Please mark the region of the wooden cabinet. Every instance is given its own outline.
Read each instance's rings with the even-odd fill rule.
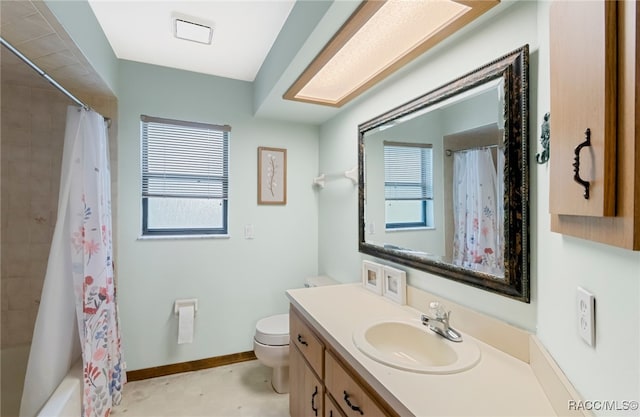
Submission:
[[[305,361],[302,354],[295,346],[290,346],[290,403],[289,407],[291,416],[304,416],[323,417],[324,387],[321,381],[311,368]]]
[[[323,376],[323,363],[324,345],[306,323],[301,318],[298,314],[291,310],[290,315],[290,333],[291,345],[295,345],[300,351],[308,362],[312,369],[322,378]]]
[[[345,366],[345,362],[302,316],[292,305],[290,311],[290,413],[291,417],[356,417],[397,416],[396,412],[377,395],[375,391],[362,380],[356,373]]]
[[[333,399],[332,397],[331,397],[327,394],[325,394],[325,401],[324,405],[325,409],[325,417],[346,417],[345,415],[337,405]]]
[[[323,360],[324,346],[315,334],[292,308],[290,314],[290,350],[289,354],[290,390],[290,413],[291,417],[304,416],[322,417],[325,392],[322,380],[324,373]]]
[[[638,85],[638,6],[636,1],[602,1],[576,2],[557,1],[551,5],[550,18],[551,137],[550,146],[550,206],[552,231],[635,250],[640,250],[640,153],[638,107],[640,100]],[[574,177],[589,182],[588,198],[584,198],[586,190]],[[579,147],[586,139],[588,129],[591,146]]]
[[[366,391],[354,378],[338,361],[328,350],[325,354],[325,383],[328,394],[334,398],[341,408],[347,417],[374,416],[384,416],[385,414]]]
[[[550,18],[551,106],[551,125],[553,153],[550,170],[552,178],[558,179],[558,186],[551,187],[550,204],[554,213],[568,215],[611,216],[615,214],[616,91],[616,1],[594,1],[577,4],[565,1],[556,1],[551,6]],[[587,181],[588,195],[583,186],[573,180],[575,149],[586,140],[588,129],[591,146],[579,152],[580,164],[578,174]]]

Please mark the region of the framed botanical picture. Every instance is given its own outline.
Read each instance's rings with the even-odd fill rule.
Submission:
[[[406,272],[387,266],[383,266],[383,286],[382,291],[383,295],[401,305],[406,304]]]
[[[287,150],[278,148],[258,147],[258,204],[285,205],[287,194],[286,180],[287,176],[286,170],[287,158]]]
[[[383,294],[382,293],[383,278],[382,274],[383,270],[383,266],[379,264],[369,261],[363,259],[362,266],[362,282],[364,287],[369,290],[379,295]]]

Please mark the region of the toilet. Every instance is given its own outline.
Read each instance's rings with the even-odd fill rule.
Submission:
[[[264,365],[272,368],[272,375],[271,382],[274,390],[279,393],[289,393],[289,314],[279,314],[260,319],[256,325],[256,331],[254,337],[254,352],[258,360]],[[305,279],[305,287],[313,287],[338,284],[338,282],[326,276],[318,276]]]

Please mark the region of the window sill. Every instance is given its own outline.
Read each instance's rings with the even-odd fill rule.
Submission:
[[[436,230],[436,228],[434,227],[408,227],[406,228],[385,228],[385,232],[397,232],[410,231],[431,230]]]
[[[216,235],[207,234],[203,235],[146,235],[138,236],[137,241],[150,240],[194,240],[217,239],[229,239],[231,236],[228,234],[218,234]]]

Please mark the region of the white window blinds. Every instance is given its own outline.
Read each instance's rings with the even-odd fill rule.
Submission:
[[[405,143],[389,142],[385,141],[384,148],[385,190],[385,200],[433,200],[432,167],[432,144]]]
[[[158,118],[142,115],[141,119],[142,155],[142,197],[202,198],[227,200],[228,196],[228,162],[230,125],[223,126]]]

